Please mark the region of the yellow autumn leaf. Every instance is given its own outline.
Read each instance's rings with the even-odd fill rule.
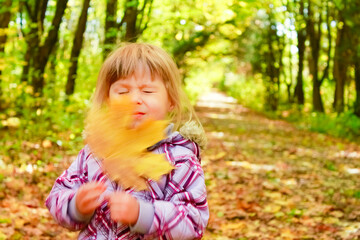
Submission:
[[[155,180],[159,180],[162,175],[167,173],[173,169],[171,165],[165,158],[164,154],[157,154],[147,151],[147,148],[162,140],[165,136],[164,131],[168,123],[167,121],[147,119],[138,126],[131,127],[133,119],[134,106],[129,98],[125,97],[121,100],[112,101],[107,105],[100,109],[90,111],[86,120],[85,137],[85,141],[97,157],[103,160],[103,164],[104,170],[112,180],[117,181],[125,188],[133,187],[139,190],[146,189],[146,179],[149,178]]]

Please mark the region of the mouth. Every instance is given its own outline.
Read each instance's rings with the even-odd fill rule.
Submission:
[[[135,112],[133,115],[135,119],[139,119],[144,118],[142,117],[146,114],[143,112]]]

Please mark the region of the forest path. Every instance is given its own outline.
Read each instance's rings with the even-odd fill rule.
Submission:
[[[208,136],[208,148],[203,152],[202,164],[204,169],[208,193],[208,199],[210,211],[210,219],[204,239],[360,239],[360,146],[320,134],[297,129],[292,125],[286,122],[277,120],[271,120],[240,105],[233,99],[221,93],[214,91],[202,96],[196,106],[196,110]]]

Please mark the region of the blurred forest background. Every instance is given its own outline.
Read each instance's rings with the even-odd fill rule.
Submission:
[[[3,140],[11,138],[35,141],[46,140],[59,145],[66,145],[81,139],[82,121],[94,89],[99,69],[106,55],[122,41],[145,41],[161,46],[173,55],[183,75],[184,85],[194,103],[198,95],[210,88],[216,87],[236,98],[242,104],[257,110],[266,112],[273,117],[280,117],[297,122],[301,127],[328,133],[354,140],[360,136],[360,8],[358,1],[316,1],[312,0],[276,1],[194,1],[114,0],[102,1],[98,0],[70,1],[33,0],[21,1],[1,0],[0,23],[0,60],[1,136]],[[2,155],[19,147],[20,142],[15,142],[2,148]]]
[[[272,1],[236,0],[31,0],[0,0],[0,166],[13,165],[27,170],[31,166],[44,167],[62,161],[65,155],[77,154],[82,145],[83,120],[89,105],[101,64],[109,52],[122,42],[149,42],[162,47],[173,56],[182,73],[184,88],[194,104],[201,94],[215,88],[235,98],[241,104],[263,114],[272,119],[284,119],[293,123],[299,129],[309,130],[327,134],[358,143],[360,134],[360,5],[358,0],[278,0]],[[8,176],[4,169],[0,174],[0,183]],[[53,181],[57,175],[52,173],[51,168],[46,170]],[[39,186],[45,191],[49,191],[49,186]],[[0,198],[4,198],[4,193],[0,193]]]

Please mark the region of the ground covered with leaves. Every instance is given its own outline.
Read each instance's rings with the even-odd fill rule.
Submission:
[[[319,134],[302,131],[283,121],[272,120],[243,107],[230,98],[218,93],[212,93],[202,97],[197,106],[197,110],[206,130],[209,141],[207,150],[203,152],[202,164],[205,172],[210,212],[210,219],[204,239],[344,239],[360,239],[360,144],[351,143]],[[42,158],[51,158],[50,164],[23,164],[17,167],[5,164],[12,155],[1,156],[0,167],[0,239],[76,239],[77,234],[60,227],[54,222],[44,205],[44,201],[58,175],[74,160],[75,156],[53,143],[46,141],[39,143],[22,142],[24,161],[35,163]],[[4,144],[14,144],[11,140]]]
[[[360,144],[349,143],[320,134],[301,131],[286,122],[268,119],[237,104],[232,99],[220,94],[214,93],[204,97],[198,105],[197,110],[207,132],[209,140],[208,149],[204,152],[203,163],[208,191],[208,197],[211,215],[205,238],[210,239],[360,239]]]

